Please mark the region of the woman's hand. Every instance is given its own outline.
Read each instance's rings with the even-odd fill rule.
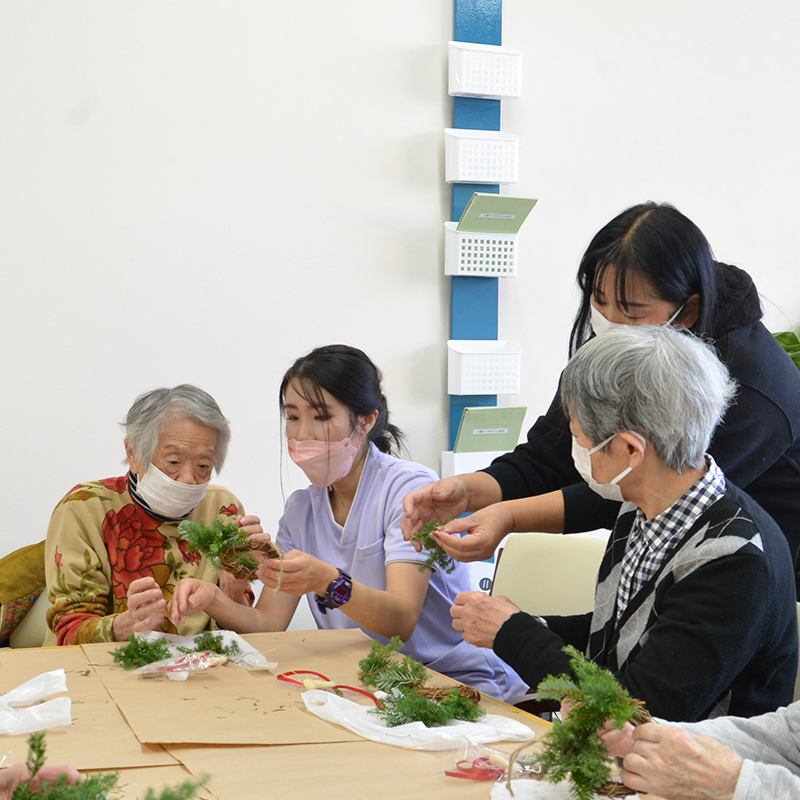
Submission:
[[[281,592],[296,596],[302,596],[312,591],[322,596],[326,594],[329,584],[339,576],[338,569],[315,557],[298,550],[292,550],[284,555],[283,560],[266,558],[255,552],[261,563],[257,576],[269,590],[279,587]]]
[[[249,535],[256,535],[264,533],[260,518],[254,515],[237,516],[236,523],[241,529]]]
[[[507,505],[502,502],[487,507],[463,519],[456,519],[430,534],[454,560],[465,562],[480,561],[491,557],[504,537],[513,530],[514,518]],[[459,532],[465,532],[466,535],[459,536]]]
[[[220,590],[216,585],[207,581],[191,578],[184,578],[177,585],[167,609],[168,616],[172,623],[177,626],[184,623],[187,616],[206,611],[214,602],[217,598],[217,594]]]
[[[626,786],[640,792],[649,792],[671,800],[731,800],[735,791],[743,760],[729,748],[709,736],[698,736],[673,726],[649,723],[635,727],[632,733],[633,743],[629,753],[625,756],[620,774]]]
[[[468,510],[469,495],[466,483],[460,477],[450,477],[432,483],[408,494],[403,501],[404,514],[401,520],[401,529],[406,540],[411,542],[417,551],[422,551],[422,544],[412,540],[413,534],[422,529],[426,522],[436,522],[457,517]]]
[[[164,622],[164,616],[166,605],[162,590],[153,577],[148,576],[133,581],[128,588],[127,599],[128,609],[115,617],[112,628],[116,641],[127,641],[132,634],[152,631],[160,629]]]
[[[0,797],[4,800],[10,800],[16,787],[20,784],[31,779],[30,771],[25,763],[18,763],[6,769],[0,769]],[[56,780],[63,774],[67,776],[67,782],[70,786],[80,780],[80,773],[72,767],[66,766],[54,766],[44,765],[36,774],[31,781],[31,788],[34,793],[39,793],[44,782],[52,782]]]

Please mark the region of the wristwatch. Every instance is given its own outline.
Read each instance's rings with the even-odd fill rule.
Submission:
[[[329,584],[325,597],[315,596],[319,610],[325,615],[327,609],[337,609],[349,601],[351,597],[352,589],[352,577],[341,569],[338,569],[339,573],[339,577],[334,580]]]

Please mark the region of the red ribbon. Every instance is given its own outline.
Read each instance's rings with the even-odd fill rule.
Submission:
[[[506,775],[506,769],[494,766],[488,757],[479,757],[472,761],[464,760],[457,762],[456,767],[456,771],[444,771],[447,776],[466,779],[482,781],[495,781],[500,779]]]
[[[299,680],[291,676],[313,676],[327,682],[331,682],[328,677],[318,672],[307,670],[297,670],[295,671],[288,671],[278,675],[276,679],[289,683],[304,686],[303,679]],[[365,690],[347,685],[337,684],[324,689],[334,689],[345,690],[366,696],[375,703],[379,709],[382,705],[376,696]]]

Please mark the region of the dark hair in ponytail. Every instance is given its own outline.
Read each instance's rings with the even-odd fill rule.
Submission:
[[[346,345],[329,345],[314,349],[308,354],[296,360],[283,377],[279,391],[280,412],[285,413],[285,396],[290,382],[294,382],[304,399],[316,408],[327,410],[321,390],[325,390],[349,409],[351,421],[355,428],[359,418],[377,411],[378,417],[367,438],[383,453],[397,454],[403,443],[403,434],[397,427],[389,423],[388,405],[381,386],[382,373],[363,351]]]

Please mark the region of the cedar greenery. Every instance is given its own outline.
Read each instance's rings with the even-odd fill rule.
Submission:
[[[360,678],[365,685],[388,692],[395,688],[404,689],[422,688],[427,680],[427,672],[425,666],[409,656],[400,657],[398,651],[405,645],[400,637],[395,636],[385,645],[377,641],[373,641],[370,652],[367,657],[359,661]]]
[[[451,518],[441,522],[429,522],[425,524],[421,530],[416,532],[412,537],[414,541],[419,541],[428,552],[428,558],[420,567],[420,571],[426,567],[433,569],[437,567],[448,573],[452,573],[455,568],[455,562],[443,549],[439,543],[431,536],[431,533],[449,523],[453,519]]]
[[[249,551],[247,533],[231,521],[226,523],[214,518],[210,526],[202,522],[193,522],[185,520],[178,524],[178,529],[192,550],[197,550],[210,559],[215,568],[219,570],[223,568],[220,557],[224,558],[232,552],[235,563],[247,569],[258,569],[257,558]]]
[[[193,643],[193,647],[178,647],[177,649],[183,653],[206,652],[212,652],[230,657],[240,654],[240,648],[237,642],[233,641],[227,645],[225,644],[221,633],[214,633],[210,631],[206,631],[194,637]]]
[[[464,696],[457,686],[440,693],[424,688],[427,677],[427,670],[423,664],[408,656],[400,656],[399,651],[403,645],[402,639],[395,635],[387,645],[374,640],[369,654],[359,662],[360,678],[364,684],[388,693],[380,708],[372,709],[372,713],[385,720],[389,727],[420,721],[427,726],[445,724],[452,719],[473,721],[484,715],[476,700]],[[425,696],[425,692],[434,695],[442,695],[440,700]]]
[[[109,796],[121,794],[121,787],[118,786],[119,774],[115,773],[90,773],[74,784],[68,785],[66,775],[61,775],[58,779],[43,784],[40,791],[33,792],[29,781],[25,781],[15,788],[11,796],[12,800],[108,800]],[[200,783],[189,780],[176,787],[169,787],[156,794],[152,789],[148,789],[145,800],[190,800],[196,796],[200,787]],[[44,764],[46,751],[45,733],[33,733],[28,740],[28,750],[27,766],[33,777]]]
[[[549,676],[538,685],[537,698],[556,701],[567,700],[572,708],[566,720],[554,722],[553,729],[544,737],[544,746],[539,756],[542,777],[547,775],[554,783],[571,778],[577,800],[590,800],[595,793],[617,796],[634,792],[621,790],[621,784],[610,782],[612,761],[605,744],[597,733],[609,718],[616,729],[621,729],[627,721],[638,725],[651,719],[642,702],[631,697],[610,672],[588,659],[571,645],[563,649],[571,658],[571,666],[575,679],[570,675]]]
[[[131,634],[128,644],[123,647],[117,648],[111,652],[114,662],[120,664],[126,669],[132,669],[141,667],[153,662],[172,657],[172,653],[165,639],[144,640]]]
[[[388,726],[392,727],[414,721],[421,721],[425,726],[443,725],[452,719],[475,721],[485,714],[472,700],[461,696],[457,688],[453,687],[440,701],[429,699],[416,690],[404,691],[397,688],[391,690],[386,698],[382,700],[382,707],[371,710],[374,714],[385,720]]]

